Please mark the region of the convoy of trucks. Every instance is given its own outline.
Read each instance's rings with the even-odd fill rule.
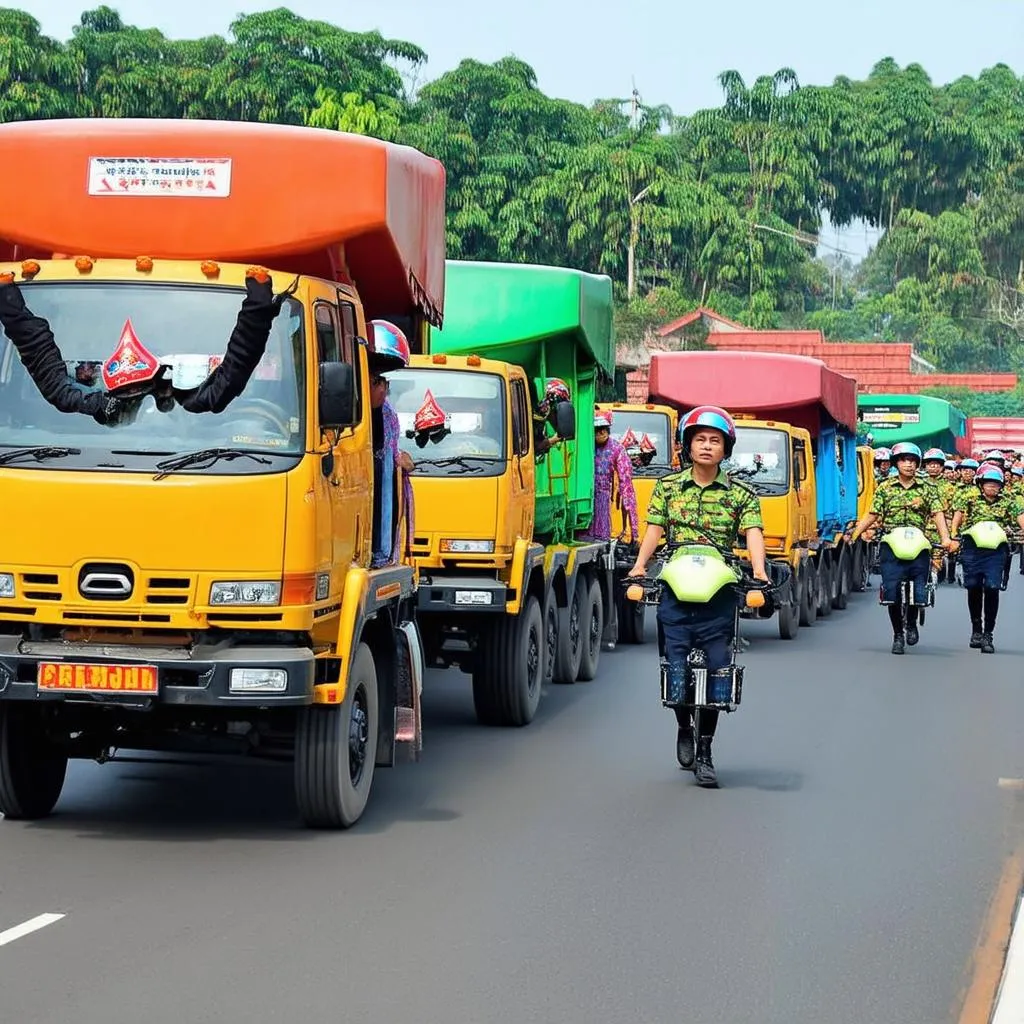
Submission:
[[[311,827],[348,828],[364,814],[376,768],[419,757],[422,745],[421,695],[425,668],[456,666],[470,675],[476,716],[483,725],[524,726],[534,718],[546,685],[594,679],[602,649],[645,640],[644,605],[626,601],[622,582],[637,545],[617,491],[611,496],[612,537],[594,539],[595,408],[612,414],[612,436],[630,451],[641,526],[656,481],[682,468],[676,435],[679,416],[697,405],[719,404],[736,416],[738,437],[729,470],[760,495],[775,597],[741,614],[776,618],[783,639],[845,605],[850,590],[863,588],[865,547],[843,539],[875,494],[872,449],[858,444],[857,384],[812,358],[747,352],[654,353],[647,402],[595,404],[599,384],[615,374],[611,279],[562,268],[445,260],[445,169],[419,151],[344,133],[242,122],[80,119],[0,125],[0,159],[34,167],[33,179],[0,214],[0,466],[6,519],[0,566],[0,811],[10,819],[44,817],[59,800],[70,758],[111,760],[119,750],[237,754],[291,761],[299,814]],[[397,324],[410,342],[411,362],[388,377],[403,452],[412,458],[413,509],[398,503],[399,562],[372,569],[375,447],[368,354],[371,319]],[[940,399],[862,395],[859,426],[879,443],[908,437],[949,450],[964,443],[963,417]],[[1024,447],[1024,421],[971,421],[968,442]],[[568,401],[545,404],[550,379],[565,385]]]

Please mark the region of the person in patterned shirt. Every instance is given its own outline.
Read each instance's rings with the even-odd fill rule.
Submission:
[[[879,484],[870,509],[856,526],[850,538],[854,543],[864,531],[881,521],[886,532],[901,527],[913,527],[925,531],[930,521],[934,523],[942,544],[948,549],[953,547],[942,508],[942,502],[931,481],[916,477],[922,455],[917,445],[902,441],[893,447],[892,454],[899,476]],[[925,587],[929,570],[930,552],[926,550],[911,562],[899,561],[888,545],[880,545],[881,603],[887,605],[894,636],[891,653],[901,655],[905,653],[905,645],[915,646],[920,638],[917,627],[918,613],[917,605],[925,602]],[[902,604],[901,586],[906,581],[914,584],[915,605],[906,610],[907,630],[903,632],[904,610]]]
[[[924,452],[923,464],[927,479],[933,484],[941,500],[944,516],[948,524],[954,512],[953,505],[959,489],[945,477],[946,459],[945,453],[941,449],[933,448]],[[934,568],[939,574],[939,581],[952,583],[955,579],[954,554],[950,552],[943,561],[941,553],[937,553],[934,558]],[[937,544],[940,538],[934,522],[929,522],[926,534],[933,545]]]
[[[767,582],[762,518],[759,499],[751,488],[720,470],[721,463],[731,455],[736,439],[735,423],[723,409],[704,405],[689,412],[679,424],[683,453],[691,463],[690,467],[657,480],[647,511],[647,526],[630,576],[642,575],[663,536],[669,545],[710,545],[725,553],[730,553],[741,535],[745,538],[754,578]],[[683,672],[690,652],[697,644],[705,651],[709,673],[730,666],[729,648],[734,639],[736,593],[726,587],[706,604],[680,602],[668,587],[663,589],[657,617],[665,657],[672,669]],[[710,750],[718,719],[718,711],[703,710],[700,716],[700,736],[694,737],[692,718],[687,708],[677,708],[677,759],[683,769],[693,768],[698,786],[718,786]]]
[[[1000,591],[1004,585],[1009,556],[1008,546],[1004,545],[993,551],[979,549],[973,539],[969,536],[964,538],[961,558],[972,632],[969,646],[984,653],[994,653],[993,635],[998,612]],[[1006,531],[1024,530],[1024,500],[1004,489],[1004,472],[993,464],[985,464],[978,470],[976,490],[962,492],[958,497],[952,525],[954,534],[986,521],[996,522]]]

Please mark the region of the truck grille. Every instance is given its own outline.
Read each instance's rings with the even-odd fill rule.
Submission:
[[[58,575],[54,573],[30,573],[20,573],[20,585],[18,593],[27,600],[54,602],[60,601],[62,597],[62,592]]]
[[[191,580],[186,577],[153,577],[147,580],[146,603],[152,605],[184,605],[188,603],[191,589]]]

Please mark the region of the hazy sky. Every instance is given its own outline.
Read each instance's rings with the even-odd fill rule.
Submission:
[[[827,84],[838,74],[862,78],[878,60],[889,55],[901,64],[920,62],[939,84],[1003,61],[1024,74],[1024,0],[848,0],[844,3],[809,0],[738,0],[719,2],[684,0],[507,0],[497,3],[475,0],[381,0],[347,5],[320,0],[220,0],[176,0],[160,4],[147,0],[107,0],[128,24],[158,28],[174,38],[226,33],[234,15],[282,5],[305,17],[326,20],[352,30],[379,29],[385,36],[413,41],[430,55],[424,78],[436,77],[468,56],[488,63],[512,52],[532,66],[545,93],[587,103],[598,97],[628,97],[635,81],[644,103],[667,103],[679,114],[720,103],[716,75],[733,67],[748,81],[784,66],[794,68],[802,84]],[[6,4],[31,11],[47,34],[66,40],[83,10],[101,5],[75,0],[6,0]],[[844,232],[842,247],[863,251],[864,231]]]

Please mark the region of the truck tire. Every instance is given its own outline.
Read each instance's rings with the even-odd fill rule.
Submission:
[[[818,573],[819,590],[818,595],[818,615],[824,619],[831,615],[835,590],[835,565],[831,551],[818,555],[821,560]]]
[[[553,588],[548,591],[544,606],[545,656],[543,679],[543,683],[546,687],[553,682],[558,650],[559,632],[561,616]]]
[[[851,584],[851,559],[848,551],[844,549],[840,552],[835,572],[836,583],[835,590],[835,596],[832,603],[833,609],[842,610],[847,609]]]
[[[581,620],[581,655],[578,676],[579,681],[591,681],[596,677],[601,653],[601,640],[604,629],[604,613],[603,598],[599,582],[595,579],[590,584],[584,606],[584,613]]]
[[[540,604],[536,596],[529,596],[518,617],[504,616],[494,623],[494,628],[481,647],[479,663],[473,673],[473,698],[478,721],[485,725],[522,727],[530,723],[534,717],[541,697],[545,656],[545,626]]]
[[[637,645],[645,642],[645,615],[646,607],[642,602],[630,601],[624,595],[620,598],[619,605],[620,636],[623,643]]]
[[[48,817],[60,797],[66,776],[68,758],[47,735],[41,707],[5,702],[0,705],[0,811],[8,820],[32,820]]]
[[[555,683],[570,684],[575,683],[578,677],[582,650],[582,615],[587,593],[585,574],[579,573],[569,596],[568,608],[562,610],[559,632],[558,653],[556,660],[554,679]]]
[[[379,698],[376,668],[371,649],[360,642],[353,657],[344,701],[339,705],[316,705],[300,708],[295,741],[295,792],[300,815],[307,826],[313,828],[350,828],[363,814],[371,791],[376,759],[379,725]]]
[[[864,569],[864,560],[866,556],[865,550],[863,544],[858,541],[852,548],[851,563],[851,585],[850,589],[855,592],[862,592],[866,590],[866,575]]]
[[[803,562],[800,611],[800,627],[812,627],[816,624],[817,614],[818,583],[815,564],[812,560],[808,559]]]
[[[781,605],[777,608],[778,627],[780,639],[791,640],[797,636],[799,623],[799,609],[794,599],[789,603]]]

